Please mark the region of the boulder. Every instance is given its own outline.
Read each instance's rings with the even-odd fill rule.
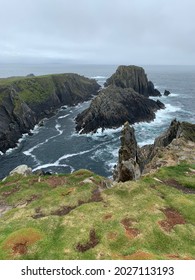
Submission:
[[[106,128],[116,128],[122,125],[127,121],[131,124],[136,122],[149,121],[154,120],[156,111],[165,107],[164,104],[159,101],[155,101],[148,98],[136,92],[131,88],[124,88],[113,86],[109,86],[101,91],[98,96],[93,99],[89,108],[85,110],[76,117],[76,131],[82,133],[96,132],[99,127],[103,130]]]
[[[137,92],[145,96],[161,96],[160,92],[156,89],[155,89],[153,84],[150,80],[149,82],[147,76],[145,73],[144,69],[141,67],[140,67],[132,65],[128,66],[119,66],[116,71],[111,77],[107,79],[105,84],[103,85],[107,86],[112,85],[123,88],[131,88],[135,90]]]
[[[11,176],[18,174],[25,176],[32,174],[32,169],[26,165],[20,165],[18,166],[9,173],[10,177]]]

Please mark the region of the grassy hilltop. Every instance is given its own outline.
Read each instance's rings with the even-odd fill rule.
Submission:
[[[0,183],[0,259],[195,259],[195,165],[182,163],[176,166],[160,168],[156,173],[142,177],[139,181],[112,184],[106,179],[86,170],[81,170],[68,175],[58,175],[44,176],[32,175],[25,177],[17,175],[8,177],[5,181]]]

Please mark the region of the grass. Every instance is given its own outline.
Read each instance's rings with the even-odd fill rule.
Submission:
[[[192,190],[195,186],[195,174],[193,173],[194,165],[182,164],[177,166],[163,168],[154,174],[146,176],[136,182],[118,183],[106,190],[103,183],[106,179],[86,170],[81,170],[68,175],[56,175],[39,177],[34,175],[26,177],[15,176],[9,177],[5,181],[0,183],[0,207],[9,207],[0,215],[0,259],[112,259],[195,259],[195,199],[194,194],[187,194],[163,182],[174,178]],[[166,215],[165,209],[170,209],[175,213],[173,217]],[[87,250],[79,251],[79,243],[83,249],[86,245]],[[162,226],[168,224],[172,229],[168,230]],[[94,244],[90,233],[93,232],[95,240]],[[186,222],[180,223],[178,218],[182,219]],[[62,215],[62,210],[67,210]]]
[[[91,80],[77,74],[71,74],[68,73],[64,74],[58,74],[46,75],[34,77],[20,77],[0,78],[0,103],[2,103],[6,96],[8,96],[11,90],[15,90],[14,98],[15,106],[16,106],[15,110],[16,112],[21,110],[21,102],[25,102],[29,105],[33,105],[34,106],[42,103],[48,100],[51,101],[52,95],[54,99],[57,97],[53,96],[56,91],[63,92],[65,91],[65,84],[67,87],[67,92],[74,93],[75,96],[70,98],[78,98],[82,100],[86,98],[87,92],[93,88]]]

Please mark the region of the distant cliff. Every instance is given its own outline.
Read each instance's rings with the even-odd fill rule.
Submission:
[[[58,74],[54,75],[51,75],[35,77],[19,77],[3,79],[0,79],[0,151],[5,152],[7,149],[15,146],[17,141],[22,135],[24,133],[28,133],[41,119],[54,113],[56,109],[64,105],[68,105],[72,106],[89,99],[92,95],[97,94],[100,87],[96,81],[76,74]]]
[[[105,86],[113,85],[118,87],[125,88],[131,88],[135,90],[137,92],[145,96],[161,96],[161,93],[156,89],[155,89],[153,84],[150,80],[149,82],[147,76],[145,73],[144,69],[141,67],[135,66],[133,65],[127,66],[122,65],[118,67],[116,71],[111,77],[106,80]]]

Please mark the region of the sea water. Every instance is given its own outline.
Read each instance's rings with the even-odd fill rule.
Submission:
[[[21,164],[26,164],[31,167],[35,171],[40,169],[54,173],[69,173],[82,168],[90,170],[104,176],[111,177],[114,166],[117,162],[120,145],[120,141],[121,127],[114,129],[107,129],[102,132],[100,128],[95,134],[80,135],[76,133],[74,120],[77,115],[89,106],[91,101],[87,101],[74,107],[61,108],[56,115],[44,121],[44,126],[40,127],[36,125],[32,132],[33,136],[25,135],[19,140],[16,148],[10,149],[4,154],[0,156],[0,178],[5,177],[12,169]],[[147,74],[149,81],[150,79],[162,94],[166,88],[172,95],[155,98],[165,103],[166,109],[157,111],[155,120],[149,123],[145,122],[138,123],[134,125],[137,141],[140,146],[153,143],[154,139],[168,127],[171,121],[175,118],[181,121],[187,121],[195,123],[195,66],[143,66]],[[27,64],[19,65],[13,64],[5,64],[0,70],[0,77],[15,76],[26,75],[30,73],[37,75],[53,73],[77,73],[87,77],[96,79],[102,86],[108,77],[115,72],[117,66],[113,65],[74,65],[52,64],[31,65]]]

